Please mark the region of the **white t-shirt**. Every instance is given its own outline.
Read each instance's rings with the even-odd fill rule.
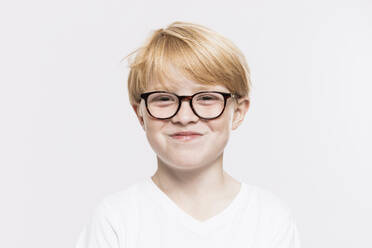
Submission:
[[[240,190],[228,207],[218,214],[204,221],[200,221],[190,216],[175,204],[149,177],[136,183],[121,191],[113,193],[107,196],[99,203],[89,221],[82,231],[77,242],[76,248],[213,248],[300,248],[299,237],[295,221],[288,206],[270,191],[242,182]]]

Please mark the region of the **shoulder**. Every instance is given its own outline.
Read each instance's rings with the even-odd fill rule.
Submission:
[[[107,194],[99,200],[95,208],[95,214],[102,216],[106,216],[107,218],[119,220],[119,219],[126,219],[129,214],[129,218],[137,208],[137,203],[140,191],[142,190],[141,185],[142,187],[144,181],[140,180],[120,190],[113,192]]]
[[[260,186],[254,185],[248,185],[250,196],[249,201],[250,211],[254,212],[259,219],[260,223],[264,225],[272,226],[279,225],[293,221],[292,211],[288,203],[276,194],[269,190]]]
[[[140,180],[136,182],[131,184],[125,188],[122,189],[114,192],[109,193],[102,198],[99,204],[113,209],[124,209],[135,203],[136,199],[138,198],[139,194],[142,189],[142,186],[144,182],[143,180]]]
[[[287,202],[271,191],[262,187],[254,185],[249,185],[250,193],[250,199],[247,210],[249,220],[255,219],[258,230],[258,238],[262,243],[271,247],[299,247],[299,237],[295,220],[292,211]]]
[[[255,202],[262,210],[275,212],[284,214],[288,214],[291,210],[287,202],[278,196],[277,194],[270,190],[260,186],[247,184],[251,194],[251,200]]]
[[[128,225],[132,221],[133,211],[135,211],[135,204],[133,204],[139,183],[135,183],[122,190],[116,192],[110,193],[105,196],[97,203],[89,220],[82,231],[79,237],[77,247],[119,247],[117,243],[124,243],[125,238],[130,229],[128,228],[134,225]]]

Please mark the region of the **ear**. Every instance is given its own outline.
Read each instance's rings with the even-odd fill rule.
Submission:
[[[233,115],[232,130],[234,130],[238,128],[243,121],[246,114],[248,110],[250,105],[250,101],[249,98],[245,97],[237,100],[239,101],[235,102],[235,107]]]
[[[132,107],[135,112],[136,115],[144,131],[145,129],[143,114],[141,108],[141,103],[135,103],[131,105],[133,106]]]

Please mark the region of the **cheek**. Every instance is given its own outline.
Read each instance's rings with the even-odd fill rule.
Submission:
[[[207,124],[209,127],[210,131],[209,136],[210,134],[209,143],[214,145],[210,146],[213,147],[214,152],[218,153],[222,152],[227,144],[230,137],[231,129],[231,119],[227,113],[226,114],[228,115],[224,115],[217,119],[211,121]]]
[[[232,113],[233,115],[231,108],[226,108],[224,113],[218,118],[205,123],[210,126],[209,127],[211,132],[221,135],[229,135],[232,127]]]
[[[165,122],[159,120],[149,119],[146,118],[144,121],[145,121],[146,132],[146,136],[152,148],[156,151],[160,149],[160,147],[162,147],[166,145],[165,140],[165,133],[163,132],[164,128]]]

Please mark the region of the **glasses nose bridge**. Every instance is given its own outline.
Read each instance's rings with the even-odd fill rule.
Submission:
[[[180,105],[182,102],[183,101],[189,101],[190,102],[193,97],[194,96],[187,96],[183,95],[185,96],[178,96],[180,101]]]
[[[192,101],[193,95],[189,96],[185,95],[181,96],[178,96],[179,102],[179,109],[181,108],[183,100],[184,101],[185,101],[189,102],[191,109],[192,107]]]
[[[193,95],[185,95],[181,96],[177,96],[179,100],[179,106],[175,115],[177,115],[180,110],[181,110],[183,101],[185,101],[189,103],[189,106],[194,114],[196,115],[193,108],[192,103],[192,101]]]

